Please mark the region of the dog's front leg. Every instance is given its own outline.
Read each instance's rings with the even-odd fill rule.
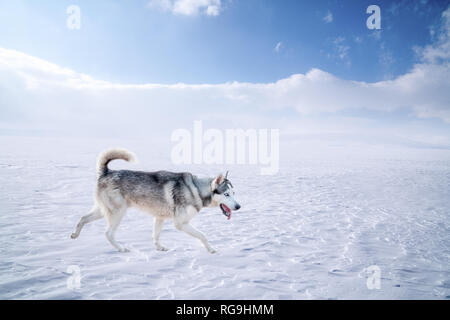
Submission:
[[[188,234],[200,240],[208,251],[208,252],[212,254],[218,252],[212,247],[211,247],[203,233],[198,230],[190,225],[189,223],[183,223],[179,224],[176,224],[177,229],[183,231]]]
[[[155,217],[154,222],[153,237],[153,241],[155,246],[158,251],[168,251],[168,249],[163,246],[159,243],[159,239],[160,233],[162,229],[164,221],[164,219],[158,218]]]

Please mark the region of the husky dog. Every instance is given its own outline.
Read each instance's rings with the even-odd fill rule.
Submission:
[[[223,214],[230,218],[232,210],[239,210],[240,206],[234,198],[233,186],[229,180],[221,174],[214,178],[200,178],[188,173],[176,173],[164,171],[152,172],[145,172],[124,170],[116,171],[108,170],[108,163],[113,160],[120,159],[128,161],[134,161],[135,157],[131,152],[121,149],[111,149],[100,154],[97,163],[97,184],[95,194],[95,203],[89,214],[81,218],[71,238],[77,238],[85,224],[105,217],[107,222],[106,238],[120,252],[130,251],[115,241],[114,234],[128,208],[134,207],[154,215],[153,241],[157,250],[162,251],[169,250],[160,244],[159,237],[165,219],[173,219],[176,228],[200,240],[210,253],[216,253],[215,249],[211,247],[204,235],[188,223],[203,207],[220,207]]]

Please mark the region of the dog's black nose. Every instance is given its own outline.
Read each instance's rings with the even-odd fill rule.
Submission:
[[[238,203],[235,207],[235,210],[239,210],[241,207]]]

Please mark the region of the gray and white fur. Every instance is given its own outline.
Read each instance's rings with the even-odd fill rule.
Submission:
[[[100,154],[97,163],[97,184],[95,192],[95,203],[89,214],[81,218],[74,233],[70,237],[74,239],[78,237],[84,225],[104,217],[107,222],[106,236],[110,243],[120,252],[130,251],[115,240],[115,233],[128,208],[134,207],[154,216],[153,241],[157,250],[168,251],[165,247],[160,244],[159,239],[163,224],[166,219],[172,219],[176,228],[200,240],[210,253],[217,252],[209,243],[203,233],[199,231],[189,224],[190,220],[195,217],[200,210],[205,207],[220,207],[223,213],[230,218],[231,210],[237,210],[241,207],[234,198],[234,192],[231,182],[221,174],[214,178],[200,178],[190,173],[177,173],[164,171],[152,172],[147,172],[124,170],[115,171],[108,168],[108,163],[113,160],[120,159],[127,161],[134,161],[135,157],[131,152],[121,149],[111,149]]]

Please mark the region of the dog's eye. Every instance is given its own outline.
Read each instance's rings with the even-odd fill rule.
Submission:
[[[225,196],[228,197],[231,195],[228,193],[224,193]]]

